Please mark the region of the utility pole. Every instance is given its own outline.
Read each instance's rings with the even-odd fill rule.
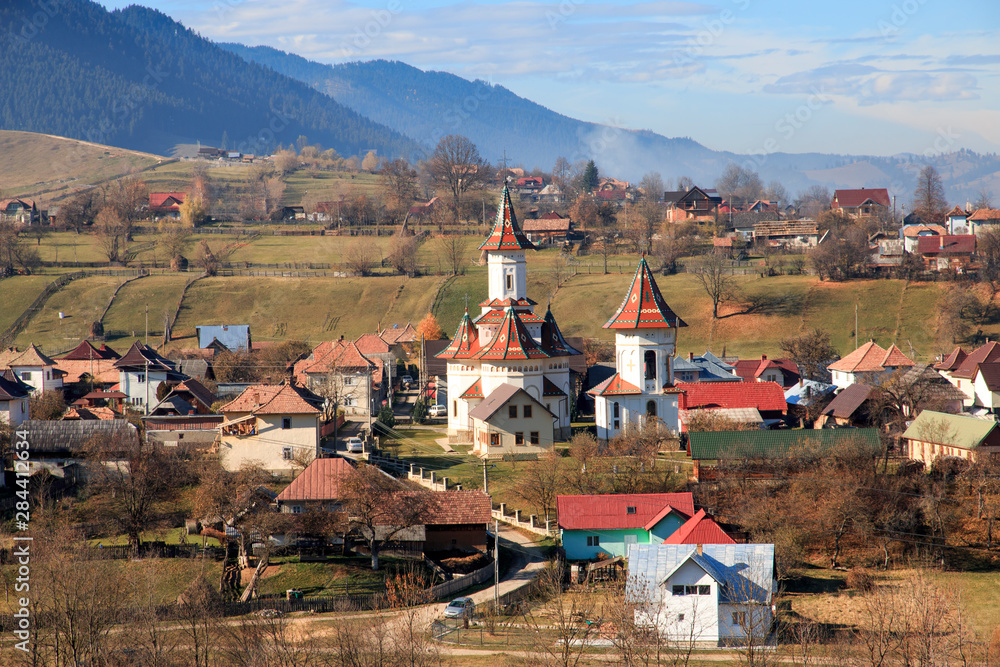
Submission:
[[[859,338],[858,333],[858,304],[856,301],[855,314],[855,349],[858,349],[858,342]]]
[[[148,331],[149,333],[148,324],[148,301],[145,306],[145,332],[144,345],[148,345]]]
[[[488,461],[485,456],[483,459],[483,470],[484,492],[487,495],[489,495],[488,477],[487,470],[488,472]]]
[[[498,613],[499,609],[499,525],[498,518],[494,520],[495,526],[494,559],[494,575],[495,580],[494,591],[494,614]]]

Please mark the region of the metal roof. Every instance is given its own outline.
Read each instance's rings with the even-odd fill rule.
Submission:
[[[689,434],[689,446],[692,460],[713,460],[729,458],[747,458],[756,457],[765,458],[782,457],[788,455],[791,450],[798,447],[818,447],[823,450],[848,442],[857,441],[870,448],[873,453],[882,447],[877,429],[860,429],[780,430],[694,432]]]

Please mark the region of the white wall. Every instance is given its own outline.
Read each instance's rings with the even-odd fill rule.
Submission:
[[[265,469],[280,474],[289,474],[297,469],[292,460],[285,458],[283,452],[286,447],[291,447],[293,458],[304,452],[307,461],[317,456],[320,438],[319,415],[266,415],[257,417],[257,434],[252,436],[223,435],[220,447],[220,459],[223,467],[228,470],[238,470],[243,463],[256,462],[261,463]],[[286,417],[291,420],[289,429],[283,429],[283,421]],[[243,416],[238,414],[227,414],[227,419],[232,420]]]
[[[657,625],[662,636],[673,641],[716,641],[720,638],[718,599],[718,584],[702,568],[689,559],[663,585],[662,602],[657,620]],[[709,595],[673,595],[674,585],[689,586],[709,586]]]
[[[63,386],[62,378],[54,373],[53,367],[20,367],[16,366],[11,369],[22,381],[29,385],[34,389],[33,393],[38,394],[44,391],[57,390],[61,390]]]

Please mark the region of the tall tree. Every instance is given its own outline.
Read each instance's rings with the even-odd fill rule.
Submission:
[[[693,272],[698,282],[712,302],[712,318],[717,320],[720,305],[736,299],[738,294],[738,285],[735,278],[730,272],[726,262],[720,254],[711,251],[704,256],[703,262],[694,268]]]
[[[992,208],[993,192],[989,189],[984,187],[977,192],[977,197],[973,204],[973,209],[976,210],[986,208]]]
[[[644,198],[654,203],[660,200],[663,196],[665,189],[663,178],[659,172],[653,171],[646,173],[642,178],[638,186],[642,190]]]
[[[373,149],[366,154],[362,161],[362,169],[370,173],[374,173],[377,169],[378,165],[378,157]]]
[[[933,165],[926,165],[921,171],[918,177],[912,205],[912,210],[926,223],[937,223],[942,222],[947,211],[947,202],[941,177]]]
[[[386,196],[386,202],[389,207],[398,211],[407,210],[417,195],[417,173],[404,158],[399,158],[384,162],[379,170],[381,184]]]
[[[780,343],[782,351],[786,353],[798,366],[802,376],[808,379],[825,382],[829,382],[830,374],[826,366],[839,357],[839,353],[831,342],[829,332],[817,329],[813,329],[798,336],[784,339]]]
[[[723,197],[731,202],[751,202],[761,198],[764,193],[764,188],[759,175],[755,172],[734,163],[729,163],[716,183],[716,188]]]
[[[595,191],[599,184],[599,171],[593,159],[586,162],[586,164],[580,176],[581,189],[587,193]]]
[[[366,544],[370,554],[372,570],[379,571],[380,564],[379,560],[380,554],[385,545],[410,528],[423,522],[429,505],[429,493],[423,490],[412,490],[401,482],[387,475],[374,466],[362,465],[347,475],[341,482],[344,509],[347,515],[351,532]]]
[[[448,189],[452,195],[453,205],[457,208],[461,197],[464,193],[485,183],[488,177],[489,165],[480,155],[477,147],[472,141],[461,135],[448,135],[441,139],[427,164],[427,169],[434,180]]]
[[[146,183],[135,175],[129,175],[111,182],[104,188],[104,208],[110,208],[111,212],[124,224],[125,240],[132,242],[133,226],[144,214],[148,206],[148,192]]]
[[[830,208],[832,197],[829,191],[826,187],[819,185],[814,185],[799,193],[798,198],[794,201],[801,215],[815,219],[823,212]]]

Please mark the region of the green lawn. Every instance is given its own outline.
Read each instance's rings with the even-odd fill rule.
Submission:
[[[143,336],[146,324],[146,307],[149,307],[149,330],[162,334],[166,312],[172,316],[186,282],[195,277],[191,274],[166,273],[147,276],[130,282],[120,290],[103,321],[108,342],[113,342],[117,339],[115,332],[126,332],[120,335],[130,342],[135,338],[131,332],[135,331],[135,336]]]
[[[42,311],[37,314],[15,340],[15,344],[23,349],[34,342],[50,357],[74,348],[81,339],[88,338],[91,324],[100,317],[116,288],[126,278],[109,276],[91,276],[72,281],[50,297]],[[66,318],[59,320],[58,312],[63,312]]]
[[[0,280],[0,333],[6,330],[32,303],[54,279],[52,276],[40,275],[16,276]]]
[[[439,279],[434,277],[407,279],[396,276],[364,278],[226,278],[218,277],[199,280],[188,290],[174,330],[175,337],[194,338],[196,325],[226,323],[248,323],[257,341],[299,339],[317,342],[343,335],[349,339],[375,330],[381,321],[384,327],[393,323],[418,322],[429,310]],[[176,341],[178,347],[191,346],[192,340]],[[396,295],[402,285],[402,292],[397,300]]]

